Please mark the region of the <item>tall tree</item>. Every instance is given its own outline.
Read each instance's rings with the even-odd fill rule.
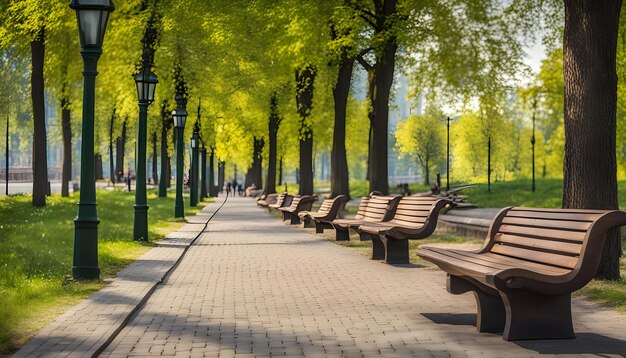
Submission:
[[[277,144],[277,135],[281,120],[278,111],[277,94],[273,91],[270,97],[268,130],[269,134],[269,148],[267,177],[263,193],[266,194],[271,194],[276,192],[276,174]]]
[[[313,195],[313,132],[311,124],[308,120],[313,104],[313,98],[314,82],[316,74],[316,69],[310,65],[296,71],[296,103],[299,116],[300,162],[299,171],[300,175],[299,190],[299,195]]]
[[[33,191],[32,202],[35,207],[42,207],[46,205],[46,195],[48,191],[47,154],[47,144],[44,90],[45,92],[44,79],[45,45],[45,27],[41,27],[34,38],[31,42],[31,56],[32,60],[31,85],[31,94],[33,109],[33,166]]]
[[[565,128],[565,145],[563,207],[582,209],[618,209],[615,142],[616,136],[616,109],[617,97],[616,52],[619,17],[622,4],[621,0],[594,1],[590,0],[573,0],[565,2],[565,23],[563,56],[565,88],[564,106]],[[607,233],[599,269],[596,276],[601,279],[616,280],[620,279],[619,260],[621,253],[621,244],[619,228]]]

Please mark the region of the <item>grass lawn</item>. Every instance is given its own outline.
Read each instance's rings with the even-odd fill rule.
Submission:
[[[104,285],[104,281],[72,282],[65,279],[71,272],[73,248],[74,219],[77,212],[78,193],[68,198],[55,195],[47,198],[47,207],[35,209],[31,204],[31,195],[0,197],[0,296],[3,302],[0,306],[0,355],[10,353],[25,343],[27,339],[67,309]],[[97,194],[99,220],[99,263],[102,279],[112,276],[151,248],[153,244],[136,242],[132,238],[134,192],[99,190]],[[156,190],[148,190],[149,216],[149,236],[151,241],[160,239],[185,223],[182,219],[173,219],[174,199],[171,192],[167,198],[158,198]],[[186,215],[195,214],[202,206],[195,208],[186,207]]]

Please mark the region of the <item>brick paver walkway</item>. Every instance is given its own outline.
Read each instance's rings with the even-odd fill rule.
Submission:
[[[248,198],[231,198],[213,219],[170,276],[154,292],[142,308],[104,351],[101,355],[113,357],[160,355],[175,356],[237,357],[272,356],[312,357],[335,356],[358,357],[366,356],[407,357],[522,357],[550,355],[625,357],[626,351],[626,316],[584,301],[574,300],[574,317],[578,338],[574,340],[506,342],[497,334],[478,334],[472,324],[475,318],[475,303],[472,295],[452,296],[445,291],[445,275],[438,270],[411,265],[393,266],[373,261],[351,250],[323,240],[302,229],[287,226],[255,205]]]

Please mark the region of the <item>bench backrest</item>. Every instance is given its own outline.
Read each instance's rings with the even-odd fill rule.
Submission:
[[[429,219],[438,202],[440,202],[442,199],[430,196],[404,196],[399,201],[395,210],[393,217],[389,222],[404,227],[422,227]]]
[[[280,192],[282,193],[278,194],[277,199],[275,203],[275,205],[279,207],[282,206],[283,203],[286,197],[287,193],[285,192]]]
[[[499,255],[563,269],[579,269],[585,264],[581,261],[587,261],[588,271],[585,275],[592,277],[597,269],[606,232],[610,228],[626,224],[626,214],[619,211],[563,209],[552,209],[513,207],[503,209],[492,223],[488,239],[481,252],[489,252]]]
[[[388,220],[390,216],[395,208],[401,197],[397,196],[377,196],[373,195],[375,196],[371,196],[364,211],[362,220],[366,221],[377,222]]]
[[[331,209],[335,200],[336,199],[324,199],[322,203],[317,212],[318,213],[328,213]]]
[[[364,218],[366,209],[370,199],[369,197],[362,197],[356,214],[354,218],[355,219],[359,220]]]

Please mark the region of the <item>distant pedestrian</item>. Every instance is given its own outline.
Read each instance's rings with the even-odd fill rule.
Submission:
[[[126,179],[127,188],[130,193],[131,190],[131,171],[129,167]]]
[[[230,196],[231,188],[231,182],[227,182],[226,191],[228,196],[229,194]]]
[[[242,184],[238,184],[238,192],[239,196],[243,196],[243,192],[244,192],[243,186]]]

